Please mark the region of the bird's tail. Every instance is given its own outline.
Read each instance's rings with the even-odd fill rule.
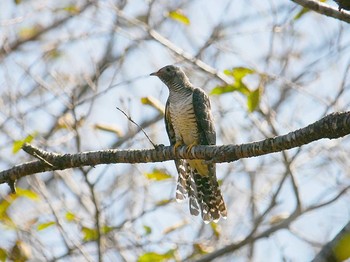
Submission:
[[[217,222],[221,217],[226,219],[227,215],[227,211],[225,203],[218,183],[216,177],[205,176],[198,174],[200,173],[195,173],[194,176],[197,192],[197,199],[201,210],[202,218],[206,224],[212,221]]]
[[[197,216],[200,212],[205,223],[208,223],[212,221],[217,222],[221,217],[226,218],[227,216],[227,212],[225,204],[215,173],[215,167],[210,165],[207,167],[213,169],[208,173],[212,174],[207,176],[200,175],[196,169],[192,169],[186,161],[182,160],[176,160],[176,165],[178,173],[179,174],[176,192],[176,200],[181,201],[185,199],[188,194],[190,214]]]
[[[197,200],[197,196],[196,185],[188,163],[186,161],[182,160],[175,160],[178,173],[178,179],[176,191],[176,200],[179,202],[185,200],[187,195],[188,195],[189,199],[189,203],[190,211],[191,214],[196,216],[199,214],[200,210]]]

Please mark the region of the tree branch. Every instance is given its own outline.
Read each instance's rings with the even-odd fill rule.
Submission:
[[[212,162],[218,163],[235,161],[239,159],[253,157],[281,151],[304,145],[323,138],[335,139],[350,134],[350,111],[341,113],[333,113],[306,127],[289,133],[284,135],[266,139],[261,141],[238,145],[206,146],[202,145],[194,146],[190,152],[186,151],[187,147],[183,146],[174,154],[172,146],[159,146],[155,149],[127,150],[105,150],[85,152],[74,154],[63,154],[48,152],[28,144],[24,144],[22,149],[29,154],[39,159],[39,160],[29,162],[17,165],[9,169],[0,172],[0,183],[11,182],[28,175],[47,171],[60,170],[85,166],[93,166],[101,164],[122,163],[138,163],[159,162],[177,159],[203,159]]]
[[[319,1],[311,0],[291,0],[294,2],[304,7],[312,10],[318,13],[341,20],[345,22],[350,23],[350,12],[340,11],[339,10]]]
[[[18,49],[19,47],[28,42],[37,40],[41,36],[46,33],[51,31],[51,30],[60,26],[72,18],[76,17],[82,13],[89,7],[95,3],[92,1],[87,1],[83,6],[79,7],[77,7],[77,12],[75,13],[71,13],[66,16],[63,18],[53,22],[52,24],[39,30],[38,30],[29,37],[22,39],[17,39],[16,41],[9,43],[4,44],[0,50],[0,60],[1,60],[6,56],[13,51]]]

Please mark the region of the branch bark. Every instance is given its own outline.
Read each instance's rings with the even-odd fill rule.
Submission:
[[[114,149],[85,152],[74,154],[63,154],[48,152],[28,144],[24,144],[22,149],[29,154],[39,159],[38,160],[16,165],[9,169],[0,172],[0,184],[6,182],[10,184],[20,178],[29,175],[47,171],[60,170],[85,166],[94,166],[102,164],[121,163],[137,163],[160,162],[177,159],[202,159],[211,162],[219,163],[235,161],[239,159],[259,156],[302,146],[317,140],[326,138],[331,139],[339,138],[344,136],[350,134],[350,111],[341,113],[333,113],[310,125],[284,135],[266,139],[261,141],[238,145],[206,146],[202,145],[194,146],[189,153],[186,146],[180,147],[175,154],[172,146],[159,146],[155,149],[127,150],[118,150]]]
[[[311,0],[291,0],[294,2],[304,7],[326,16],[332,17],[345,22],[350,23],[350,12],[344,11],[345,10],[339,11],[339,10],[319,1]]]

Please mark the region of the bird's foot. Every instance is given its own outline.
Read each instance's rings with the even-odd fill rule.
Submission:
[[[173,150],[174,154],[176,154],[177,148],[183,145],[184,144],[180,141],[177,141],[174,145],[174,149]]]
[[[193,144],[188,145],[186,149],[186,153],[188,153],[188,155],[191,151],[193,147],[194,146],[198,144],[194,143],[191,143]]]
[[[155,151],[156,150],[161,150],[165,147],[164,144],[154,144]]]

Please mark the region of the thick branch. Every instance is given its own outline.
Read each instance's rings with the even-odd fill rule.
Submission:
[[[342,11],[338,11],[337,9],[319,1],[311,0],[291,0],[294,2],[304,7],[312,10],[321,14],[338,19],[348,23],[350,23],[350,13],[343,10]]]
[[[122,163],[136,163],[159,162],[177,159],[203,159],[209,161],[218,163],[223,162],[231,162],[243,158],[253,157],[281,151],[304,145],[320,139],[326,138],[333,139],[342,137],[350,133],[350,112],[333,113],[306,127],[284,135],[266,139],[261,141],[238,145],[208,146],[194,146],[190,152],[186,152],[186,147],[180,147],[176,153],[173,152],[173,147],[165,146],[161,146],[156,149],[128,150],[106,150],[85,152],[74,154],[62,154],[46,152],[31,145],[25,144],[22,149],[40,160],[25,163],[17,165],[9,169],[0,172],[0,183],[14,181],[24,176],[47,171],[60,170],[71,168],[86,166],[93,166],[101,164]]]

